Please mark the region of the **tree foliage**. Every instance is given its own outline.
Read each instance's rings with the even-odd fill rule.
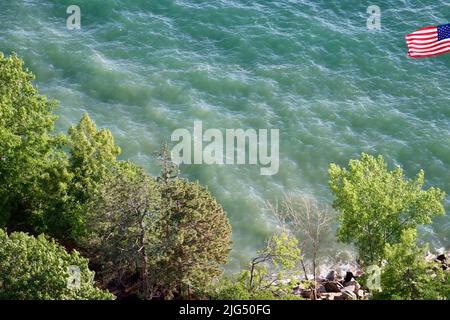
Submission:
[[[384,249],[386,244],[393,244],[399,242],[403,230],[413,229],[419,224],[426,224],[431,223],[433,216],[444,213],[443,202],[445,193],[434,186],[424,190],[424,172],[420,171],[413,180],[405,178],[402,168],[398,166],[390,172],[382,156],[376,157],[363,153],[360,159],[350,161],[348,169],[331,163],[329,171],[331,189],[334,195],[333,207],[339,212],[338,218],[341,224],[338,230],[338,236],[342,241],[355,244],[358,249],[361,260],[367,264],[380,263],[384,256]]]
[[[69,129],[69,140],[68,144],[69,158],[67,169],[70,179],[67,184],[67,194],[62,212],[63,214],[63,219],[62,221],[66,223],[64,235],[76,240],[85,235],[87,229],[86,222],[88,218],[91,203],[96,201],[97,194],[102,187],[109,181],[113,169],[118,163],[117,157],[120,153],[120,149],[115,143],[111,131],[107,129],[98,129],[92,120],[86,112],[80,120],[79,124]]]
[[[78,125],[69,129],[69,136],[53,133],[55,117],[53,111],[57,102],[39,94],[37,88],[33,85],[34,75],[23,67],[23,61],[13,54],[9,59],[0,54],[0,226],[15,230],[25,230],[37,234],[44,232],[58,239],[75,239],[83,230],[87,203],[120,150],[114,143],[111,133],[107,130],[97,130],[91,119],[85,114]]]
[[[140,293],[146,300],[158,295],[167,299],[176,295],[183,296],[188,286],[192,289],[200,291],[215,277],[222,273],[221,264],[226,262],[231,245],[231,228],[225,213],[222,208],[208,191],[197,183],[193,183],[171,174],[164,179],[155,179],[147,175],[143,170],[128,162],[118,162],[106,181],[97,194],[91,210],[92,214],[89,224],[94,227],[88,235],[90,245],[96,253],[96,258],[101,264],[104,271],[110,275],[114,274],[114,282],[130,286],[138,285]],[[170,165],[170,160],[163,162],[164,166]],[[139,279],[126,283],[133,279],[137,275]]]
[[[94,261],[101,265],[102,272],[105,280],[111,279],[116,287],[121,285],[128,286],[136,283],[127,283],[134,275],[139,274],[138,286],[140,294],[146,298],[152,298],[153,287],[151,283],[150,275],[153,271],[154,263],[156,256],[154,249],[157,235],[154,227],[155,221],[159,218],[157,209],[160,203],[160,196],[155,179],[145,174],[144,170],[129,162],[120,162],[114,169],[99,191],[92,205],[92,213],[88,219],[89,231],[86,237],[87,248],[91,248]]]
[[[97,299],[114,299],[113,295],[106,291],[94,287],[94,273],[88,269],[88,261],[76,252],[68,253],[64,248],[52,241],[48,240],[42,235],[35,238],[24,233],[12,233],[9,237],[4,230],[0,229],[0,299],[35,300],[74,300]],[[69,266],[75,266],[80,269],[79,285],[74,287],[68,285],[70,279]]]
[[[292,294],[292,285],[295,281],[297,269],[302,258],[301,251],[296,238],[291,236],[286,230],[282,230],[279,234],[272,236],[263,250],[259,251],[257,256],[251,259],[248,269],[242,271],[233,277],[223,277],[220,282],[211,289],[210,294],[215,298],[221,300],[275,300],[280,299],[285,300],[302,299],[298,296]]]
[[[431,300],[450,299],[450,291],[448,285],[450,275],[444,272],[439,264],[433,261],[426,261],[425,256],[426,246],[420,248],[416,242],[416,231],[413,229],[403,230],[399,243],[393,244],[387,244],[385,250],[385,265],[382,270],[381,279],[381,285],[382,291],[375,293],[375,299],[402,300]]]
[[[155,276],[158,286],[165,288],[164,296],[170,296],[175,292],[182,292],[184,287],[189,286],[196,288],[204,288],[210,280],[222,273],[221,265],[225,263],[231,248],[231,227],[223,209],[207,189],[196,182],[192,182],[179,178],[167,181],[161,180],[160,185],[162,204],[159,218],[155,223],[155,231],[158,236],[156,247],[158,254],[155,270],[158,272]]]
[[[63,173],[65,156],[61,149],[65,138],[61,135],[54,135],[50,132],[53,130],[55,117],[53,113],[56,102],[40,95],[32,83],[34,75],[23,67],[23,61],[14,54],[7,58],[0,52],[0,226],[8,225],[16,229],[32,229],[31,217],[42,212],[41,208],[48,207],[50,196],[60,196],[62,191],[58,184],[47,184]],[[39,224],[39,219],[35,219],[35,223]]]
[[[73,173],[72,186],[73,190],[71,191],[73,196],[81,201],[90,199],[92,195],[96,192],[110,171],[113,166],[117,161],[117,157],[120,153],[120,149],[115,143],[111,131],[107,129],[97,129],[96,125],[86,112],[84,113],[78,125],[73,126],[69,129],[70,145],[70,161],[69,170]]]

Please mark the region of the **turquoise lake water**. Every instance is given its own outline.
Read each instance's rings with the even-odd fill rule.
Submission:
[[[87,110],[99,126],[110,128],[123,151],[122,158],[132,159],[154,174],[159,173],[153,157],[162,143],[170,141],[171,132],[179,127],[191,129],[195,120],[202,120],[204,128],[280,128],[280,170],[276,176],[261,176],[258,166],[182,166],[183,174],[208,186],[227,211],[233,227],[234,248],[230,264],[241,263],[260,246],[275,227],[271,219],[263,209],[265,200],[273,200],[285,192],[295,191],[309,194],[326,203],[331,203],[331,194],[327,186],[327,169],[330,162],[344,164],[364,151],[385,156],[391,166],[399,163],[411,178],[421,167],[425,170],[427,182],[450,193],[450,105],[448,87],[450,83],[450,54],[427,59],[415,60],[407,57],[404,36],[420,27],[450,22],[450,3],[441,0],[377,1],[257,1],[76,0],[64,1],[36,0],[0,1],[0,50],[7,54],[16,51],[36,75],[40,91],[60,101],[58,129],[65,130]],[[435,219],[434,225],[423,228],[421,237],[437,247],[450,246],[450,219],[449,215]],[[81,31],[66,30],[66,7],[76,3],[81,9]],[[367,7],[372,4],[380,5],[382,30],[370,31],[366,28]],[[450,213],[450,204],[447,200],[446,210]]]

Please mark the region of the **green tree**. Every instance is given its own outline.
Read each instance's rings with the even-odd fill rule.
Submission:
[[[108,174],[117,161],[117,157],[121,152],[120,147],[115,144],[111,131],[107,129],[97,129],[96,125],[86,112],[84,113],[78,125],[73,126],[69,129],[70,145],[70,162],[69,167],[74,176],[72,190],[73,196],[81,201],[90,199],[91,195],[95,193],[101,185],[103,180]]]
[[[52,160],[43,173],[38,173],[40,184],[32,185],[33,189],[27,189],[32,196],[27,202],[30,208],[29,224],[35,233],[45,233],[63,241],[69,240],[78,242],[83,237],[87,230],[86,222],[88,217],[91,203],[95,201],[97,194],[109,177],[113,169],[118,163],[117,157],[120,153],[120,149],[115,143],[111,132],[106,129],[98,129],[92,119],[85,113],[78,124],[69,128],[69,135],[60,138],[60,148],[52,148],[46,161],[52,156]],[[63,147],[69,152],[60,151]]]
[[[383,267],[381,277],[381,285],[382,291],[374,294],[375,299],[402,300],[420,300],[418,299],[431,300],[450,299],[450,292],[448,285],[449,274],[444,272],[439,264],[433,261],[427,261],[425,258],[426,246],[420,248],[416,243],[416,231],[412,229],[402,231],[400,242],[396,244],[387,244],[385,250],[385,255],[386,265]]]
[[[135,287],[138,283],[138,292],[143,298],[151,299],[154,287],[150,280],[150,275],[153,271],[155,256],[154,248],[157,235],[154,226],[159,217],[157,209],[160,205],[160,194],[155,179],[147,175],[143,169],[130,162],[119,162],[99,190],[92,204],[92,213],[88,219],[89,231],[86,238],[87,247],[91,249],[94,257],[94,261],[101,265],[104,279],[112,279],[113,285],[117,287],[121,285],[128,287]]]
[[[348,243],[353,242],[358,249],[361,260],[367,264],[380,263],[384,256],[384,248],[387,243],[393,244],[399,241],[403,230],[415,229],[418,224],[426,224],[431,223],[434,216],[444,213],[443,200],[445,196],[444,192],[437,188],[431,187],[424,189],[424,172],[420,171],[414,179],[410,180],[405,177],[402,169],[398,166],[392,171],[388,170],[387,165],[382,156],[376,157],[363,153],[360,159],[349,161],[349,168],[344,168],[332,163],[329,170],[330,178],[329,184],[334,195],[333,207],[339,212],[338,218],[341,223],[337,233],[340,240]]]
[[[4,230],[0,229],[0,299],[33,300],[64,300],[111,299],[115,297],[110,293],[93,286],[94,278],[94,273],[88,269],[88,261],[80,256],[78,252],[68,253],[64,248],[52,241],[47,240],[44,236],[33,237],[23,233],[12,233],[9,237]],[[75,279],[75,284],[71,287],[70,266],[76,266],[80,272],[79,282]]]
[[[163,144],[163,145],[160,151],[156,153],[157,158],[160,163],[161,163],[162,169],[159,177],[157,178],[158,182],[165,183],[166,183],[177,178],[179,178],[178,177],[180,173],[178,165],[175,164],[171,159],[171,155],[168,144]]]
[[[67,187],[67,191],[68,195],[66,201],[65,215],[67,224],[66,233],[75,239],[83,235],[86,230],[86,221],[90,205],[105,182],[118,162],[117,157],[120,153],[120,149],[115,143],[111,131],[107,129],[98,129],[92,119],[85,112],[77,126],[72,126],[69,130],[69,162],[67,170],[71,177]]]
[[[143,298],[150,299],[156,295],[162,295],[166,298],[171,298],[175,295],[182,296],[186,287],[200,291],[216,276],[221,274],[221,264],[225,263],[231,246],[231,228],[225,213],[221,207],[206,188],[178,177],[174,166],[168,160],[163,162],[165,175],[163,179],[154,179],[147,175],[144,170],[128,162],[117,162],[96,193],[89,215],[88,225],[92,226],[92,230],[88,234],[89,246],[95,256],[93,260],[101,264],[107,279],[112,279],[116,284],[128,287],[138,287]]]
[[[156,272],[154,276],[157,286],[163,288],[161,293],[167,297],[171,297],[174,293],[183,294],[183,289],[189,286],[201,291],[211,280],[222,272],[221,265],[225,263],[231,248],[231,227],[223,209],[207,189],[196,182],[192,182],[179,178],[167,181],[160,180],[160,185],[162,204],[160,211],[160,216],[155,225],[155,231],[158,235]]]
[[[64,193],[64,185],[58,185],[59,176],[64,174],[64,162],[66,158],[62,150],[64,139],[63,135],[51,135],[56,117],[53,113],[56,102],[40,95],[32,83],[34,75],[23,67],[23,61],[14,54],[7,58],[0,52],[0,226],[9,226],[15,229],[35,229],[33,224],[37,223],[36,228],[41,228],[39,215],[43,212],[39,209],[49,206],[51,196],[59,196]],[[32,214],[37,217],[32,224],[30,220]],[[43,197],[44,193],[50,196]]]

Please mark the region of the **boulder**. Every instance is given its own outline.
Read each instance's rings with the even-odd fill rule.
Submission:
[[[443,263],[445,263],[447,260],[447,258],[445,254],[446,253],[442,254],[438,256],[437,255],[437,260]]]
[[[320,282],[326,281],[326,279],[319,275],[318,276],[317,275],[315,279],[316,281],[317,282],[322,283]]]
[[[317,291],[319,294],[326,293],[327,291],[324,285],[320,284],[317,289]]]
[[[336,294],[334,297],[334,300],[345,300],[345,298],[343,294],[341,292],[340,294]]]
[[[448,268],[447,258],[445,253],[438,255],[435,260],[436,262],[441,264],[442,270],[447,270]]]
[[[292,289],[294,290],[298,290],[305,289],[306,288],[304,284],[300,282],[301,283],[297,283]]]
[[[324,300],[344,300],[343,294],[341,293],[324,293],[320,295],[320,298]]]
[[[436,260],[436,255],[435,255],[428,251],[426,255],[425,260],[430,261]]]
[[[350,291],[344,288],[341,292],[343,297],[344,297],[345,300],[355,300],[357,299],[357,295],[352,291]]]
[[[345,291],[353,292],[353,293],[357,292],[356,286],[354,285],[347,285],[349,286],[346,286],[342,289],[340,290],[342,291],[346,290]]]
[[[341,292],[341,289],[344,287],[338,282],[333,282],[329,281],[324,283],[324,286],[327,292]]]
[[[295,286],[291,289],[293,290],[293,294],[296,295],[300,295],[301,291],[302,288],[299,286]]]
[[[355,288],[351,291],[356,291],[360,289],[361,289],[361,285],[355,280],[350,280],[352,281],[344,282],[343,286],[346,287],[353,287]]]
[[[336,273],[333,269],[332,271],[330,271],[326,277],[326,280],[329,281],[335,281],[336,279]]]
[[[333,293],[323,293],[319,295],[320,299],[323,300],[334,300],[334,296]]]
[[[354,280],[354,274],[351,272],[349,271],[348,270],[344,279],[344,283],[351,281],[353,278]]]

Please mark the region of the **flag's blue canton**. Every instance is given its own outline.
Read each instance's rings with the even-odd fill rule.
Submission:
[[[450,38],[450,24],[448,24],[444,25],[438,26],[437,30],[438,32],[438,41]]]

